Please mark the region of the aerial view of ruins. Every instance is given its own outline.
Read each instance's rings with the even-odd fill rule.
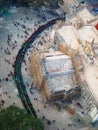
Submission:
[[[0,130],[98,130],[98,0],[0,0]]]

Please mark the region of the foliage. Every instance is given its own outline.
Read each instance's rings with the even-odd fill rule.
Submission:
[[[3,7],[1,8],[5,7],[9,7],[11,5],[17,5],[15,6],[20,5],[21,5],[25,6],[23,5],[27,6],[29,2],[30,4],[31,2],[32,6],[35,6],[33,7],[37,8],[41,6],[46,5],[46,3],[51,7],[56,8],[54,7],[58,7],[58,3],[64,1],[62,0],[0,0],[0,7]]]
[[[32,6],[39,7],[44,5],[45,7],[47,5],[51,7],[52,8],[57,8],[58,7],[58,3],[61,2],[63,2],[63,0],[30,0],[28,1],[32,3]]]
[[[0,0],[0,12],[6,13],[8,8],[9,8],[10,4],[10,1],[8,0]]]
[[[32,3],[32,5],[36,8],[37,8],[44,5],[44,0],[34,0]]]
[[[26,111],[23,109],[21,109],[15,106],[10,106],[10,107],[3,109],[0,111],[0,130],[30,130],[28,129],[35,130],[43,130],[43,124],[40,119],[36,119],[34,116],[30,115],[28,115]]]

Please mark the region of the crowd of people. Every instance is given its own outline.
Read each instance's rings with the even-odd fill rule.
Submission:
[[[33,17],[29,17],[28,13],[25,9],[24,12],[24,17],[22,17],[16,20],[14,18],[10,18],[11,23],[14,29],[16,29],[15,34],[13,31],[8,33],[6,42],[6,46],[0,46],[0,48],[2,52],[5,56],[4,57],[4,63],[10,66],[10,68],[4,77],[2,74],[0,77],[0,85],[1,89],[3,85],[3,82],[8,83],[6,82],[10,82],[13,80],[15,80],[14,74],[15,64],[16,59],[19,51],[23,46],[26,42],[27,40],[30,36],[32,34],[42,25],[55,18],[57,18],[57,16],[54,17],[54,14],[51,14],[49,11],[47,16],[47,12],[44,13],[44,17],[40,12],[35,13],[37,17],[37,19],[33,19]],[[22,61],[22,71],[24,68],[25,73],[28,75],[30,61],[30,57],[33,49],[40,50],[40,47],[46,46],[48,41],[50,40],[49,38],[49,34],[52,29],[52,27],[50,27],[40,35],[38,36],[37,37],[36,42],[35,40],[33,44],[30,44],[30,47],[26,53],[21,54],[20,58],[20,60],[22,56],[25,55]],[[30,83],[28,79],[25,78],[24,72],[22,72],[23,79],[25,84],[25,89],[27,89],[29,95],[34,102],[39,102],[40,100],[40,98],[38,94],[36,94],[36,88],[33,82]],[[6,99],[2,97],[6,96],[9,99],[13,98],[9,92],[10,91],[5,90],[4,91],[0,91],[0,108],[4,107],[5,103],[6,105],[7,100],[4,100]],[[50,126],[57,122],[56,121],[55,119],[49,120],[50,119],[46,118],[46,115],[45,114],[41,116],[43,121],[45,121],[48,126]],[[37,113],[41,113],[41,109],[39,107],[37,112]],[[29,22],[34,24],[31,27],[27,25],[30,23]],[[8,22],[9,20],[9,18],[5,18],[5,21]],[[16,102],[13,101],[11,104],[16,105]],[[73,125],[68,124],[68,127],[73,127],[75,126],[71,126]],[[47,109],[47,107],[48,106],[44,105],[44,109]],[[17,94],[18,97],[21,97],[21,95]],[[62,128],[57,128],[57,130],[62,130],[60,129]],[[18,61],[21,62],[21,60]],[[26,97],[28,96],[26,95],[25,95]],[[18,69],[20,70],[19,67]],[[64,128],[62,129],[63,130],[64,130]],[[15,51],[15,55],[14,53]],[[28,105],[30,105],[29,103]],[[24,67],[23,66],[24,64]]]
[[[38,18],[37,20],[33,20],[33,18],[28,16],[28,13],[25,11],[24,10],[25,18],[21,18],[17,20],[16,20],[13,18],[10,19],[12,25],[15,30],[16,28],[16,34],[12,32],[14,31],[8,33],[6,42],[6,46],[1,46],[0,44],[0,48],[2,52],[5,56],[4,57],[4,61],[7,66],[7,63],[10,67],[10,68],[7,73],[6,71],[6,76],[1,75],[0,78],[0,85],[1,89],[3,85],[3,82],[7,83],[8,82],[14,80],[14,72],[16,56],[17,55],[19,50],[26,41],[34,31],[36,31],[37,28],[46,22],[55,18],[51,15],[47,15],[47,14],[39,18],[39,12],[37,16]],[[31,45],[32,50],[35,47],[37,50],[39,49],[38,46],[42,46],[46,44],[47,42],[45,37],[48,37],[48,31],[43,33],[45,34],[41,36],[43,37],[38,37],[37,42],[34,43],[34,45]],[[9,99],[14,98],[10,95],[9,91],[5,90],[6,91],[0,91],[0,108],[4,107],[5,103],[6,105],[7,100],[3,98],[5,96],[9,98]],[[23,62],[25,65],[25,71],[27,71],[27,63],[29,61],[30,55],[32,51],[29,48],[29,52],[26,53],[26,56],[28,56],[28,61],[26,61],[24,58]],[[35,89],[32,82],[32,84],[29,89],[30,94],[33,95],[34,95],[33,91],[33,89]],[[34,24],[32,28],[28,27],[27,25],[29,22],[30,21]],[[47,123],[48,125],[52,123],[47,119]],[[9,18],[5,18],[5,21],[8,22],[9,22]],[[35,95],[34,98],[35,101],[39,100],[38,99]],[[30,86],[29,85],[28,81],[25,85],[28,86]],[[15,102],[11,103],[14,105],[15,105]],[[16,35],[16,38],[13,36]],[[21,40],[21,45],[20,42],[20,38]],[[16,55],[13,53],[16,52]],[[50,30],[52,29],[51,27]],[[21,32],[22,29],[22,34]]]

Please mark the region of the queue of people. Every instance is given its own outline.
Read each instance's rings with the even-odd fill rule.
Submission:
[[[12,32],[7,35],[7,40],[6,47],[1,46],[1,51],[7,56],[4,58],[4,62],[10,66],[12,67],[11,70],[10,69],[8,73],[5,77],[1,76],[0,79],[0,87],[2,87],[2,83],[5,82],[5,83],[10,81],[14,79],[15,78],[14,75],[15,62],[16,58],[17,55],[19,50],[26,41],[30,36],[30,34],[34,32],[37,28],[43,24],[43,22],[47,22],[50,18],[50,16],[48,20],[47,18],[49,15],[47,17],[47,12],[46,15],[43,19],[43,16],[39,18],[39,16],[38,15],[38,20],[32,20],[34,19],[29,17],[27,12],[25,11],[24,10],[25,18],[20,18],[20,19],[15,21],[14,19],[11,19],[12,23],[14,27],[15,29],[16,27],[17,32],[16,34],[12,33]],[[42,36],[37,38],[36,42],[34,42],[34,43],[26,54],[26,55],[28,58],[23,60],[22,64],[26,65],[25,66],[25,71],[28,72],[28,61],[30,64],[30,59],[29,61],[32,51],[33,50],[29,50],[35,48],[40,51],[39,46],[43,46],[48,43],[47,42],[46,37],[48,37],[49,29],[44,32],[43,32]],[[33,90],[35,90],[35,87],[33,83],[31,84],[30,85],[28,81],[27,81],[25,85],[29,88],[29,93],[30,91],[31,96],[33,96],[35,102],[39,101],[39,98],[35,95],[37,94],[34,94]],[[0,93],[0,108],[3,107],[6,102],[3,98],[3,94],[4,95],[8,96],[9,99],[13,98],[8,91],[4,91]],[[42,119],[43,120],[47,122],[47,125],[50,125],[56,122],[56,120],[49,121],[51,120],[47,119],[43,114]],[[28,27],[27,25],[28,21],[30,21],[34,23],[33,28]],[[22,43],[21,43],[19,48],[18,49],[19,43],[19,39],[22,39]],[[12,53],[17,50],[16,56]],[[18,36],[16,37],[18,38],[14,39],[14,35]],[[51,15],[51,19],[52,19],[55,17]],[[9,58],[11,55],[13,60],[12,60]],[[44,106],[44,110],[45,109],[48,107]],[[22,29],[22,35],[20,32]],[[15,105],[15,102],[11,103]],[[8,21],[7,17],[5,20]],[[40,112],[40,109],[37,111]],[[50,31],[52,29],[51,27]],[[59,128],[56,129],[59,130]],[[41,21],[42,19],[42,23]]]

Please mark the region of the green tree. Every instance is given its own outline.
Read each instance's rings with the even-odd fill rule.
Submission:
[[[54,8],[58,7],[58,3],[61,2],[63,2],[63,0],[0,0],[0,9],[5,8],[7,8],[11,5],[20,5],[18,4],[24,5],[28,5],[26,4],[31,3],[33,7],[38,8],[44,5],[48,5],[47,4],[51,7]]]
[[[31,130],[29,129],[36,130],[42,130],[44,129],[43,124],[40,119],[36,119],[34,116],[27,114],[26,110],[18,108],[19,107],[13,106],[9,106],[11,107],[8,107],[0,111],[0,130]]]
[[[34,8],[38,7],[37,8],[42,6],[45,5],[51,6],[53,8],[57,8],[58,7],[58,3],[60,3],[64,1],[62,0],[29,0],[27,1],[33,4],[31,5],[36,7]]]
[[[63,0],[45,0],[50,6],[52,8],[58,8],[59,7],[59,3],[63,3]]]
[[[44,5],[44,0],[29,0],[28,3],[32,3],[31,4],[34,8],[38,8]]]

